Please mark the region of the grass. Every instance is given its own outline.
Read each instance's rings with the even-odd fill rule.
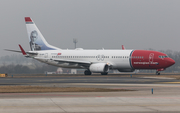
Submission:
[[[45,74],[14,74],[13,78],[29,78],[33,77],[31,78],[42,77],[83,77],[81,76],[86,77],[130,77],[131,74],[133,78],[134,77],[161,77],[174,78],[179,80],[180,78],[180,73],[175,74],[171,73],[161,73],[161,75],[155,75],[155,73],[141,73],[135,74],[129,73],[123,74],[123,73],[121,74],[110,74],[106,75],[94,74],[90,75],[76,74],[54,74],[50,75],[52,74],[46,76]],[[10,75],[12,74],[8,75],[8,79],[9,78],[13,77]]]
[[[39,93],[54,92],[107,92],[122,91],[131,91],[133,90],[119,89],[112,89],[96,88],[92,88],[76,87],[49,87],[33,86],[0,86],[0,93]]]

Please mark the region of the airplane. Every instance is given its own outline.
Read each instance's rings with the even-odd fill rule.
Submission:
[[[93,73],[100,73],[103,75],[107,75],[110,69],[115,69],[119,71],[120,72],[132,72],[136,70],[134,69],[152,69],[156,70],[156,74],[160,76],[160,71],[162,71],[176,63],[175,62],[175,61],[167,56],[167,55],[161,52],[149,50],[142,50],[126,49],[122,44],[122,49],[120,50],[107,50],[103,49],[99,50],[85,50],[82,48],[77,48],[70,50],[61,49],[57,47],[50,45],[45,39],[35,24],[33,20],[29,17],[25,17],[25,21],[29,40],[30,47],[31,51],[25,52],[21,45],[19,45],[21,51],[5,49],[8,51],[19,52],[21,52],[25,57],[29,57],[37,60],[41,62],[59,67],[68,68],[81,69],[85,69],[84,74],[86,75],[90,75]]]

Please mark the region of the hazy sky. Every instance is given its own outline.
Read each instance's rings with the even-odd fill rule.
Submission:
[[[4,55],[11,54],[10,52],[6,52],[2,49],[15,49],[19,51],[18,44],[22,45],[26,51],[31,49],[29,47],[29,42],[25,25],[24,18],[25,16],[32,17],[37,26],[49,44],[65,49],[68,48],[74,48],[73,37],[78,39],[77,47],[81,47],[87,49],[98,49],[102,48],[109,49],[121,49],[122,44],[129,49],[145,49],[152,48],[158,50],[165,50],[169,49],[175,51],[179,51],[180,44],[180,0],[0,0],[0,35],[1,39],[0,44],[0,50],[1,54],[0,56]]]

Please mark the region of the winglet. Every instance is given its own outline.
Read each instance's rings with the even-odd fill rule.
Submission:
[[[125,50],[125,48],[123,44],[122,46],[122,50]]]
[[[19,45],[19,46],[23,55],[27,55],[23,48],[22,48],[20,44]]]

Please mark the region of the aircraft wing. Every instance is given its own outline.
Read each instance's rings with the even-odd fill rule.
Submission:
[[[89,64],[90,66],[91,62],[87,61],[82,61],[76,60],[72,60],[58,59],[51,59],[57,62],[68,63],[72,63],[85,64]]]
[[[49,58],[51,59],[47,58],[34,57],[35,59],[40,60],[50,60],[55,61],[59,63],[69,63],[71,65],[78,64],[79,66],[88,67],[93,63],[88,61],[72,60],[63,59]]]

